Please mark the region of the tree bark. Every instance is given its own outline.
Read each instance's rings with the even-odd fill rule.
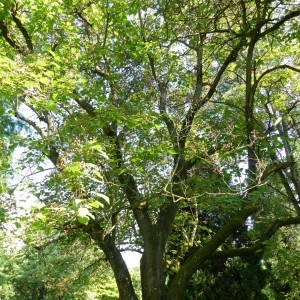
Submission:
[[[138,297],[136,295],[132,284],[131,277],[125,262],[120,252],[115,245],[107,243],[103,242],[105,243],[101,243],[101,248],[109,261],[113,271],[116,281],[118,289],[119,295],[119,300],[138,300]]]
[[[139,300],[134,290],[132,283],[131,277],[125,262],[121,254],[120,250],[116,247],[115,242],[113,237],[109,234],[102,238],[101,229],[95,228],[98,227],[95,224],[87,226],[85,230],[91,237],[105,254],[112,268],[115,278],[118,289],[119,295],[119,300]]]
[[[164,267],[164,253],[165,243],[161,231],[157,229],[157,225],[154,225],[147,239],[144,240],[144,252],[141,261],[140,272],[141,270],[141,282],[143,298],[145,300],[168,300],[167,291],[165,282]]]

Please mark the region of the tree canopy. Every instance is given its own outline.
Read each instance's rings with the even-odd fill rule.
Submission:
[[[104,254],[113,271],[120,299],[138,299],[130,274],[121,253],[128,248],[142,253],[140,272],[143,299],[183,299],[191,283],[202,270],[211,270],[221,263],[223,271],[227,263],[240,264],[235,258],[261,258],[271,238],[279,232],[284,237],[293,239],[297,231],[283,229],[300,223],[299,139],[299,85],[300,69],[299,32],[300,10],[298,1],[257,0],[211,1],[194,0],[190,1],[89,0],[9,0],[0,4],[0,56],[1,100],[0,145],[8,153],[21,146],[24,151],[19,160],[19,169],[25,171],[27,188],[40,202],[30,217],[32,228],[50,233],[55,231],[67,236],[74,235],[89,236]],[[1,169],[9,170],[9,164],[1,158]]]

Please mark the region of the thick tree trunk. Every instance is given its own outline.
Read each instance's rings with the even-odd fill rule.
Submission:
[[[168,300],[167,292],[167,288],[165,284],[164,265],[164,243],[161,237],[161,233],[158,231],[153,231],[149,236],[150,238],[145,241],[144,252],[141,261],[141,282],[142,288],[143,300]]]

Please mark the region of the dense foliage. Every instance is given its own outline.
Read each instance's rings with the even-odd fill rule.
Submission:
[[[140,276],[143,299],[183,299],[216,287],[215,298],[225,289],[224,282],[231,282],[230,293],[244,299],[242,286],[252,287],[253,292],[247,294],[252,300],[271,295],[274,289],[269,276],[284,286],[289,274],[280,278],[278,270],[285,261],[298,257],[298,253],[285,259],[281,256],[281,239],[298,240],[297,230],[288,230],[289,226],[300,224],[299,137],[299,75],[300,71],[299,32],[300,10],[298,1],[256,0],[213,1],[65,0],[8,0],[0,4],[0,56],[1,100],[0,145],[9,154],[17,147],[24,150],[14,171],[23,175],[22,184],[40,202],[23,221],[26,227],[49,236],[56,234],[66,237],[90,238],[99,250],[74,266],[74,276],[92,261],[105,257],[113,272],[120,299],[138,299],[136,288],[121,253],[128,249],[142,252]],[[67,264],[78,258],[71,242],[53,248]],[[39,282],[43,280],[35,254],[28,248],[30,262]],[[2,169],[8,172],[11,165],[0,156]],[[262,280],[241,280],[251,273],[256,274]],[[295,287],[290,283],[284,295],[296,294]],[[268,245],[273,242],[276,246],[273,255]]]
[[[39,243],[38,238],[33,241],[37,244],[33,245],[27,241],[27,244],[17,251],[12,250],[12,244],[8,244],[8,237],[2,241],[6,247],[1,248],[1,260],[0,293],[1,299],[84,299],[88,299],[92,300],[97,299],[109,300],[118,299],[116,286],[113,280],[112,274],[99,250],[85,242],[85,243],[65,241],[58,238],[41,246],[36,245]],[[6,248],[10,248],[9,253]]]

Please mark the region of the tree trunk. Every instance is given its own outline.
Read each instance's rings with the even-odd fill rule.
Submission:
[[[131,277],[125,262],[120,252],[115,245],[108,245],[104,243],[101,244],[101,248],[105,254],[112,268],[116,281],[118,289],[119,295],[119,300],[138,300],[138,297],[136,295],[132,284]]]
[[[119,300],[139,300],[134,290],[132,283],[131,277],[125,262],[121,254],[120,250],[116,247],[115,242],[113,237],[109,234],[102,238],[101,232],[101,228],[97,230],[96,226],[89,225],[91,226],[86,227],[86,231],[97,244],[104,253],[110,264],[112,268],[118,289],[119,295]]]
[[[167,292],[167,288],[165,284],[164,265],[164,244],[162,237],[162,233],[157,230],[153,230],[149,237],[145,242],[144,248],[144,252],[141,261],[141,265],[140,269],[141,273],[141,284],[142,288],[143,300],[168,300]]]

